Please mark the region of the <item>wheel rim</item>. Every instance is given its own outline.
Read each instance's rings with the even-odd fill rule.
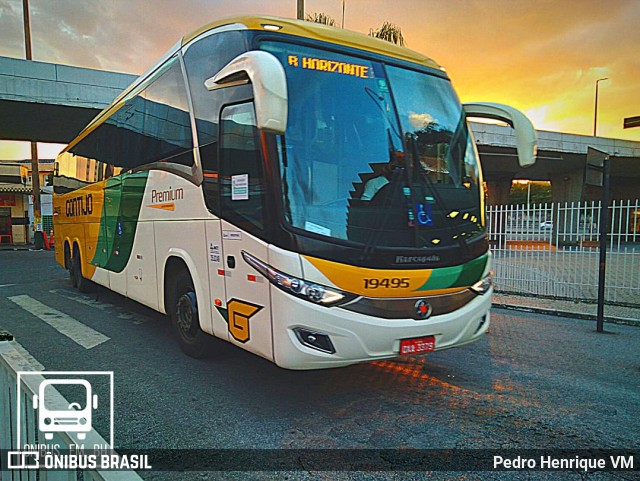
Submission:
[[[179,331],[184,337],[193,338],[197,330],[199,321],[195,293],[191,292],[188,292],[181,295],[178,300],[176,306],[176,321]]]

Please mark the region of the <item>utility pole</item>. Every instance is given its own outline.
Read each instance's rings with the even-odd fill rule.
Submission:
[[[607,237],[609,230],[609,208],[610,186],[610,155],[591,147],[587,147],[587,157],[585,181],[585,185],[592,185],[602,188],[602,195],[600,211],[599,230],[599,265],[597,319],[596,330],[600,333],[604,332],[604,309],[606,289],[606,271]]]
[[[600,216],[600,241],[599,264],[598,293],[597,320],[597,332],[601,333],[604,332],[604,318],[605,290],[606,262],[607,240],[607,235],[609,227],[609,208],[610,186],[610,159],[608,155],[603,158],[603,189]]]
[[[23,0],[23,16],[24,24],[25,46],[26,60],[32,60],[31,32],[30,31],[30,22],[29,7],[28,0]]]
[[[297,0],[297,19],[300,20],[304,20],[304,0]]]
[[[40,195],[39,166],[38,157],[37,142],[31,141],[32,184],[33,200],[33,210],[35,229],[34,238],[35,248],[40,249],[44,247],[42,232],[42,221]],[[30,23],[29,6],[28,0],[23,0],[23,11],[26,60],[33,60]]]

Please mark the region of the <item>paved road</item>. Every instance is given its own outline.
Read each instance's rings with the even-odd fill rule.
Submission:
[[[0,252],[0,325],[48,370],[112,370],[115,374],[115,436],[117,448],[418,448],[422,449],[601,448],[640,448],[640,361],[638,355],[640,328],[607,324],[608,334],[597,334],[591,322],[494,309],[490,333],[476,344],[423,357],[366,364],[339,369],[307,372],[286,371],[223,342],[212,341],[212,357],[199,361],[185,357],[171,337],[165,318],[115,294],[105,291],[83,296],[72,289],[64,271],[54,263],[52,252]],[[436,479],[631,479],[636,473],[611,473],[583,476],[574,472],[553,473],[535,472],[509,478],[514,473],[438,473]],[[274,473],[186,473],[145,473],[144,479],[272,479]],[[68,318],[103,335],[84,346],[75,339],[79,326],[71,322],[65,335],[47,321]],[[336,473],[296,472],[287,474],[288,479],[337,479]],[[379,473],[377,479],[424,479],[424,473],[395,475]],[[372,479],[372,473],[340,475],[346,479]],[[106,423],[98,422],[98,430],[105,436]]]

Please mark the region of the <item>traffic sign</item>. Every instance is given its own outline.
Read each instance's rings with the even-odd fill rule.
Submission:
[[[609,158],[608,154],[592,147],[587,147],[587,158],[585,174],[585,184],[590,185],[601,187],[603,186],[604,161]]]
[[[626,118],[624,119],[623,128],[625,129],[629,128],[640,127],[640,116],[634,116],[636,117],[632,117]]]

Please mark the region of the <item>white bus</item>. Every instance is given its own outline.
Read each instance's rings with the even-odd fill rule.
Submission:
[[[491,104],[461,105],[443,68],[423,55],[364,35],[312,23],[271,17],[241,17],[214,22],[181,39],[151,70],[137,80],[83,130],[59,156],[54,205],[57,262],[69,270],[72,283],[83,291],[94,282],[169,315],[182,351],[197,358],[212,350],[211,335],[291,369],[324,368],[449,348],[477,340],[488,329],[492,283],[481,168],[467,115],[504,119],[515,128],[521,165],[535,162],[535,131],[526,117],[509,107]]]

